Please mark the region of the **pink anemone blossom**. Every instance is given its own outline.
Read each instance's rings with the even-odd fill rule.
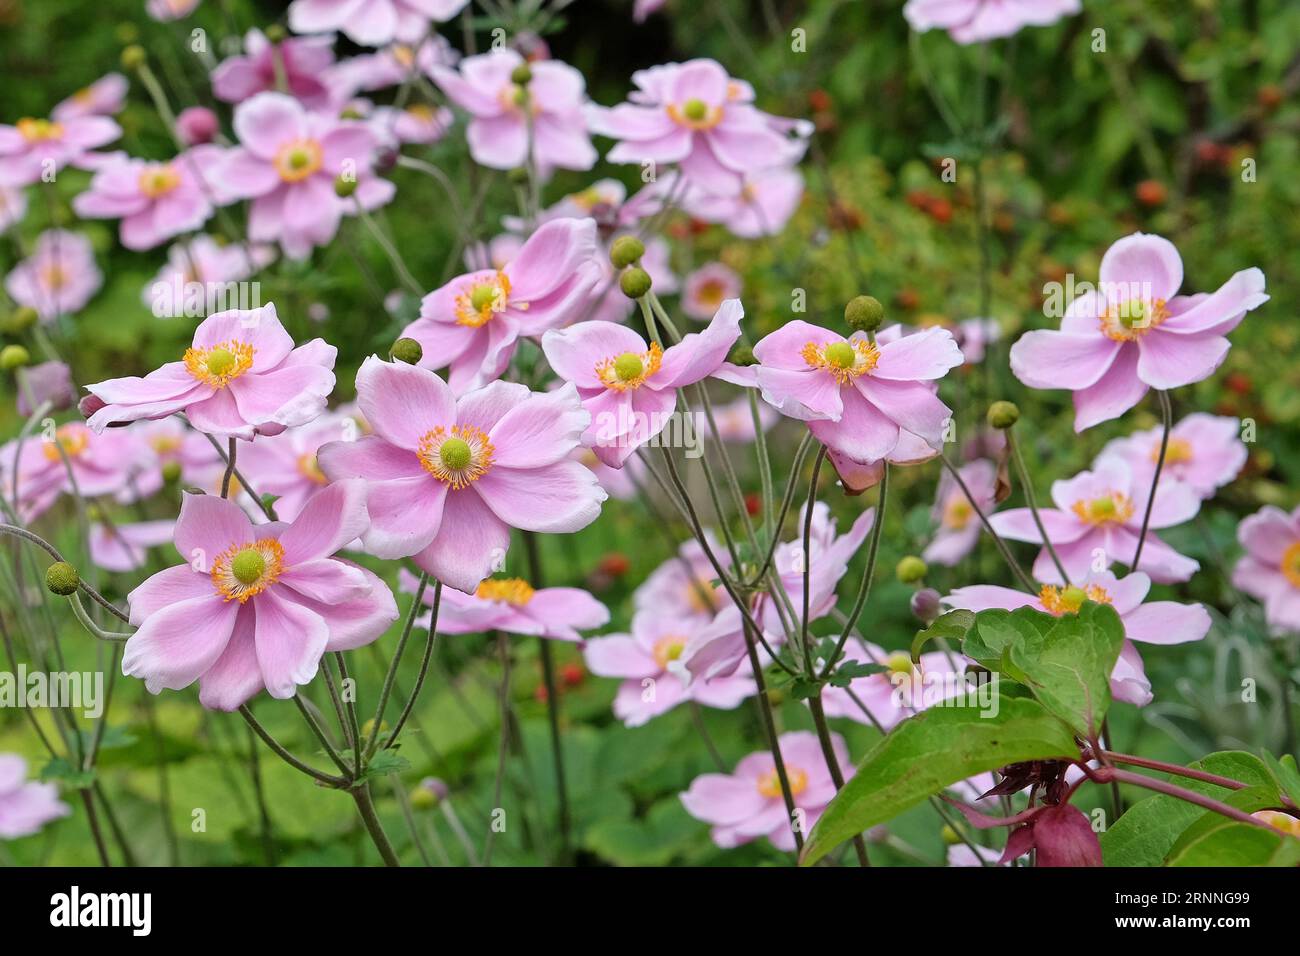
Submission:
[[[216,170],[224,162],[225,150],[215,145],[196,146],[170,161],[161,163],[136,159],[123,159],[103,167],[96,172],[88,190],[74,197],[73,210],[83,218],[120,219],[120,240],[126,248],[137,251],[150,249],[173,237],[199,229],[214,213],[214,204],[222,203],[214,187]]]
[[[243,53],[223,60],[211,74],[213,92],[218,99],[230,103],[240,103],[261,92],[278,90],[289,94],[301,101],[308,109],[325,109],[331,105],[331,94],[323,78],[334,62],[333,37],[290,37],[274,44],[260,30],[252,29],[245,35]]]
[[[99,435],[79,422],[69,422],[56,428],[47,436],[13,440],[0,447],[0,488],[7,499],[16,500],[18,513],[26,522],[42,514],[62,493],[75,493],[84,499],[116,494],[124,486],[133,467],[133,443]]]
[[[1240,436],[1242,424],[1238,419],[1193,412],[1171,428],[1162,473],[1162,480],[1173,479],[1188,485],[1203,501],[1212,498],[1219,489],[1234,480],[1245,464],[1249,453]],[[1157,427],[1111,441],[1104,447],[1100,457],[1114,455],[1127,462],[1138,485],[1149,485],[1159,458],[1164,429]]]
[[[120,441],[126,440],[132,443],[130,476],[115,498],[122,503],[130,503],[147,499],[162,489],[169,477],[180,485],[203,487],[214,484],[214,493],[220,492],[219,477],[215,485],[210,479],[215,475],[224,475],[225,462],[206,436],[188,427],[175,416],[160,419],[139,421],[115,432],[112,437]]]
[[[939,526],[936,534],[921,556],[928,563],[952,567],[956,565],[972,551],[978,541],[982,526],[977,514],[966,494],[946,470],[940,478],[932,520]],[[987,516],[994,509],[997,477],[995,464],[985,459],[979,459],[961,467],[958,471],[979,508]]]
[[[1263,603],[1268,624],[1276,632],[1300,632],[1300,507],[1289,514],[1276,506],[1268,505],[1243,520],[1237,528],[1237,538],[1246,552],[1233,569],[1232,579],[1233,585]]]
[[[1044,527],[1071,581],[1084,578],[1098,561],[1102,567],[1118,562],[1148,573],[1158,584],[1187,581],[1199,567],[1199,562],[1178,553],[1162,541],[1153,531],[1179,525],[1193,518],[1200,509],[1200,500],[1187,484],[1162,478],[1157,488],[1139,569],[1132,567],[1151,486],[1138,484],[1130,467],[1117,457],[1099,459],[1092,470],[1053,483],[1050,496],[1056,508],[1039,508]],[[1028,507],[1000,512],[989,519],[994,530],[1003,537],[1040,544],[1043,540]],[[1042,548],[1034,564],[1033,573],[1037,580],[1063,584],[1046,547]]]
[[[55,106],[51,113],[51,120],[60,121],[93,115],[108,116],[115,115],[123,110],[129,85],[126,77],[119,73],[111,72],[78,91]]]
[[[711,262],[700,267],[685,277],[681,301],[681,310],[691,318],[707,322],[719,309],[725,300],[741,298],[742,284],[740,276],[721,262]]]
[[[1027,607],[1056,616],[1076,612],[1086,600],[1112,605],[1124,625],[1126,641],[1111,676],[1111,689],[1114,698],[1143,707],[1152,699],[1150,684],[1145,675],[1142,660],[1132,642],[1169,645],[1198,641],[1205,637],[1211,625],[1210,615],[1201,604],[1183,604],[1171,601],[1145,601],[1153,580],[1145,573],[1134,572],[1120,578],[1107,571],[1089,573],[1072,586],[1044,585],[1037,595],[995,585],[977,585],[958,588],[942,600],[946,606],[978,612],[992,608],[1011,610]]]
[[[25,217],[28,206],[26,191],[22,188],[17,188],[0,185],[0,233],[7,231],[10,227],[22,221]]]
[[[585,644],[584,657],[588,669],[598,676],[622,679],[613,703],[613,713],[629,727],[637,727],[687,701],[721,709],[734,709],[757,691],[757,685],[750,675],[741,670],[730,676],[708,681],[686,681],[674,665],[680,658],[690,638],[690,627],[674,616],[642,609],[634,615],[629,633],[617,633],[591,639]]]
[[[1137,404],[1150,388],[1169,390],[1205,379],[1219,367],[1231,347],[1226,335],[1242,321],[1246,313],[1267,302],[1264,274],[1257,268],[1239,271],[1213,294],[1177,295],[1183,280],[1183,263],[1174,245],[1160,236],[1137,233],[1115,242],[1101,259],[1099,287],[1077,296],[1066,309],[1059,331],[1039,330],[1026,333],[1010,349],[1011,370],[1028,387],[1050,389],[1065,388],[1074,392],[1076,432],[1118,416]]]
[[[554,169],[589,170],[596,162],[597,154],[586,131],[583,110],[586,99],[584,78],[577,69],[555,60],[526,61],[515,50],[503,49],[463,59],[456,70],[443,66],[433,66],[430,75],[453,103],[465,110],[472,116],[466,134],[472,158],[481,165],[498,169],[520,168],[528,162],[531,134],[532,160],[544,178]],[[515,70],[525,65],[532,75],[527,84],[515,83]]]
[[[15,384],[17,393],[16,406],[19,415],[25,417],[33,414],[36,408],[48,402],[48,411],[57,411],[70,407],[77,402],[77,393],[72,381],[70,368],[63,361],[51,360],[36,365],[20,367],[14,371]]]
[[[720,195],[706,193],[696,189],[688,190],[682,200],[683,208],[694,217],[723,226],[736,236],[749,239],[778,234],[785,226],[798,208],[804,193],[803,175],[796,168],[778,166],[745,173],[739,192]]]
[[[81,234],[52,228],[40,235],[31,254],[14,268],[5,278],[5,289],[16,304],[34,308],[42,321],[50,322],[62,315],[74,314],[84,307],[103,285],[103,276],[96,262],[90,241]]]
[[[903,11],[911,27],[920,33],[935,28],[945,29],[957,43],[968,44],[1010,36],[1027,26],[1045,26],[1081,11],[1081,0],[908,0]]]
[[[131,623],[138,628],[124,646],[122,673],[143,679],[149,692],[182,689],[199,680],[201,704],[212,709],[232,711],[264,689],[273,697],[284,700],[314,678],[324,653],[361,647],[377,639],[399,615],[390,589],[370,571],[333,556],[340,548],[359,537],[368,523],[364,482],[342,480],[312,499],[295,522],[254,525],[234,502],[208,495],[186,495],[175,529],[175,547],[188,562],[155,574],[128,595]]]
[[[15,125],[0,124],[0,186],[22,187],[36,183],[69,165],[83,169],[94,169],[107,160],[114,158],[112,154],[99,154],[91,151],[119,138],[122,130],[112,118],[98,115],[87,115],[58,119],[20,118]]]
[[[355,376],[359,406],[374,433],[352,442],[332,442],[318,450],[319,465],[330,479],[367,478],[371,525],[362,539],[367,551],[385,559],[413,556],[416,564],[446,585],[469,594],[503,562],[510,544],[510,528],[549,533],[571,533],[594,521],[606,496],[590,471],[570,457],[590,419],[570,385],[548,393],[532,393],[523,385],[499,381],[456,398],[449,386],[429,369],[383,361],[371,356]]]
[[[276,516],[282,520],[295,520],[309,500],[328,485],[328,481],[317,460],[319,449],[329,442],[354,440],[360,436],[360,430],[355,420],[339,413],[327,411],[312,421],[273,436],[260,436],[246,449],[241,449],[238,460],[240,471],[259,494],[276,496],[274,507]]]
[[[142,299],[157,317],[205,316],[219,310],[237,291],[231,284],[250,277],[276,259],[275,247],[242,242],[223,245],[207,234],[198,234],[175,243],[169,247],[166,262],[142,293]]]
[[[180,360],[163,365],[143,378],[132,376],[108,380],[86,387],[99,405],[87,422],[97,433],[109,426],[142,419],[157,419],[183,411],[193,427],[208,434],[252,440],[255,433],[276,434],[288,427],[307,423],[321,414],[336,381],[332,370],[338,349],[317,338],[297,348],[277,317],[274,303],[257,309],[224,311],[208,317],[196,328],[192,343]]]
[[[717,581],[718,576],[699,542],[693,538],[683,543],[676,554],[653,570],[634,594],[634,603],[637,613],[649,611],[677,621],[683,629],[693,633],[712,621],[730,602],[729,596]],[[722,544],[706,529],[705,536],[711,550],[723,563],[724,571],[729,567]]]
[[[773,166],[789,166],[802,155],[804,144],[781,133],[782,122],[757,110],[751,103],[753,88],[729,77],[725,69],[713,59],[697,59],[685,63],[664,65],[634,73],[632,79],[637,88],[626,103],[610,108],[590,106],[586,115],[591,131],[619,140],[605,158],[614,163],[677,165],[687,182],[708,194],[728,196],[741,192],[747,174]]]
[[[941,449],[952,411],[935,395],[935,382],[963,361],[960,350],[947,329],[931,328],[903,337],[900,330],[888,330],[872,342],[863,332],[847,337],[796,319],[762,339],[753,348],[758,365],[734,373],[729,380],[758,386],[764,399],[787,416],[806,421],[812,434],[833,452],[852,462],[867,465],[901,454],[907,462],[929,456]]]
[[[227,196],[252,199],[248,230],[252,242],[279,242],[289,258],[305,258],[314,246],[327,244],[336,234],[342,216],[353,212],[357,205],[370,210],[390,201],[395,190],[391,182],[373,176],[372,155],[378,145],[374,134],[364,123],[338,120],[321,113],[308,113],[298,101],[279,93],[265,92],[243,102],[235,109],[234,128],[241,145],[231,150],[220,172],[220,186]],[[336,194],[335,183],[340,176],[356,178],[356,192],[346,200]]]
[[[59,800],[57,784],[27,781],[28,769],[26,760],[17,753],[0,754],[0,839],[13,840],[35,834],[48,823],[71,814],[71,807]]]
[[[791,851],[795,848],[792,824],[797,825],[804,836],[810,831],[837,791],[816,735],[805,730],[783,733],[777,740],[799,819],[792,821],[787,813],[780,781],[772,754],[766,750],[751,754],[740,761],[732,774],[711,773],[698,776],[681,796],[682,804],[692,816],[712,825],[711,837],[718,847],[733,848],[765,835],[778,850]],[[832,748],[846,778],[854,773],[843,737],[831,733]]]
[[[542,338],[542,348],[551,367],[562,378],[576,385],[585,407],[591,413],[591,425],[583,439],[609,467],[620,467],[635,450],[654,438],[667,426],[676,405],[678,389],[698,382],[716,372],[740,335],[741,303],[735,299],[724,302],[705,331],[687,334],[679,343],[663,350],[658,343],[647,344],[639,334],[624,326],[606,322],[582,322],[565,329],[549,331]]]
[[[115,523],[97,522],[91,525],[89,537],[89,553],[94,564],[107,571],[124,573],[140,569],[146,565],[149,549],[169,543],[173,540],[175,521],[168,519],[128,523]]]
[[[525,579],[491,577],[480,582],[472,595],[445,588],[440,599],[437,627],[439,633],[454,634],[484,633],[492,631],[581,643],[585,641],[581,632],[604,626],[609,620],[609,610],[586,590],[569,587],[533,588]],[[414,594],[419,585],[414,575],[404,569],[399,574],[400,589]],[[433,589],[425,588],[422,602],[431,607],[434,602]],[[416,624],[427,627],[431,614]]]
[[[466,7],[468,0],[294,0],[288,11],[290,28],[297,33],[318,33],[341,32],[359,45],[375,47],[387,44],[395,40],[409,44],[418,42],[428,33],[431,22],[446,22]]]
[[[521,336],[536,336],[571,321],[587,301],[598,274],[596,262],[596,227],[593,220],[559,219],[542,225],[503,268],[480,270],[459,276],[423,298],[419,319],[404,328],[402,335],[419,341],[423,349],[422,365],[434,369],[450,366],[449,383],[458,394],[494,381],[506,370]]]

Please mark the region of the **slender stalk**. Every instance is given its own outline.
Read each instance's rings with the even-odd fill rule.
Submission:
[[[357,772],[353,769],[349,768],[329,738],[315,713],[301,693],[296,693],[293,699],[304,719],[329,757],[346,779],[355,779]]]
[[[268,521],[277,521],[276,516],[272,506],[266,504],[262,496],[257,493],[237,468],[233,459],[214,437],[210,435],[205,435],[223,461],[227,464],[229,473],[258,505]]]
[[[347,779],[334,776],[315,769],[294,756],[275,739],[255,718],[247,704],[239,706],[239,712],[251,728],[264,743],[287,763],[296,769],[312,777],[321,783],[334,788],[341,788],[347,785]]]
[[[90,618],[81,602],[78,594],[75,592],[67,597],[75,617],[90,634],[100,640],[110,642],[126,642],[133,634],[108,631],[100,627]]]
[[[1235,807],[1213,798],[1171,783],[1112,767],[1103,767],[1095,770],[1087,769],[1088,776],[1095,781],[1126,783],[1177,798],[1215,812],[1233,820],[1272,831],[1272,826]]]
[[[400,868],[401,864],[378,818],[369,790],[369,785],[364,783],[350,790],[362,819],[371,838],[386,866]]]
[[[804,516],[801,559],[802,563],[802,585],[800,631],[806,672],[809,677],[813,677],[814,669],[809,632],[810,619],[811,563],[811,530],[818,483],[821,467],[827,455],[827,447],[820,444],[814,463],[807,498],[806,511]]]
[[[742,628],[746,644],[746,648],[757,690],[756,695],[762,722],[774,763],[787,813],[787,820],[791,826],[796,852],[801,851],[803,846],[803,836],[800,828],[795,825],[795,805],[787,771],[780,747],[769,697],[766,688],[762,667],[759,659],[751,625],[746,621]]]
[[[567,859],[569,852],[571,821],[560,727],[558,693],[552,649],[547,638],[539,638],[540,653],[547,696],[547,708],[553,761],[556,778],[562,857]],[[534,587],[543,587],[543,577],[539,548],[535,533],[524,531],[524,536],[530,576]]]
[[[429,578],[427,572],[422,572],[418,582],[412,605],[405,622],[404,627],[385,677],[365,751],[367,759],[373,754],[376,748],[386,706],[394,686],[400,661],[408,641],[416,617],[422,605],[422,600]]]
[[[884,462],[880,486],[880,496],[872,529],[867,561],[854,603],[845,623],[834,652],[825,662],[821,678],[825,679],[842,652],[846,642],[855,627],[869,596],[878,554],[879,545],[884,522],[889,483],[890,465]]]
[[[98,814],[94,804],[92,791],[88,788],[83,788],[78,791],[83,801],[92,835],[101,864],[104,868],[111,868],[113,865],[109,856],[99,823]]]
[[[427,633],[427,639],[416,682],[399,718],[385,745],[385,749],[394,747],[401,731],[410,716],[427,675],[433,652],[443,586],[441,581],[435,581],[434,598],[430,622]]]
[[[746,589],[754,587],[763,579],[771,565],[775,551],[779,544],[780,530],[792,505],[796,489],[796,480],[809,447],[815,439],[810,432],[806,431],[802,440],[795,453],[792,470],[784,492],[781,507],[775,521],[769,529],[769,545],[763,562],[752,580],[746,583]]]
[[[976,501],[958,470],[942,452],[940,457],[944,466],[962,491],[984,527],[993,539],[1001,555],[1024,589],[1031,593],[1036,593],[1038,589],[1031,578],[1022,569],[1003,538],[994,530],[988,517]]]
[[[236,465],[237,451],[237,439],[231,437],[228,441],[228,447],[226,459],[227,466],[224,472],[221,487],[221,498],[228,498],[232,479]]]
[[[1132,572],[1138,571],[1140,559],[1148,532],[1155,496],[1166,459],[1172,423],[1172,408],[1167,392],[1161,390],[1156,392],[1161,405],[1163,428],[1161,445],[1146,504],[1141,529],[1130,570]]]
[[[808,700],[808,704],[813,717],[822,751],[837,792],[843,788],[844,778],[833,745],[823,709],[820,690]],[[861,834],[856,834],[852,842],[860,866],[867,867],[871,866],[864,839]]]
[[[1027,504],[1044,545],[1050,556],[1060,576],[1063,585],[1070,585],[1070,579],[1058,554],[1045,529],[1037,503],[1033,486],[1012,427],[1005,430],[1005,435]]]

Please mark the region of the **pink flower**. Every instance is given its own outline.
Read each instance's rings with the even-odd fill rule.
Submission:
[[[1085,600],[1112,605],[1124,625],[1126,641],[1111,676],[1111,691],[1116,699],[1144,707],[1152,697],[1141,659],[1132,642],[1171,645],[1202,640],[1208,632],[1212,621],[1203,605],[1161,601],[1144,602],[1153,580],[1145,573],[1133,572],[1120,579],[1108,571],[1081,576],[1076,585],[1066,588],[1046,584],[1037,595],[993,585],[978,585],[959,588],[943,599],[945,606],[979,612],[992,608],[1012,610],[1027,606],[1055,616],[1076,612]]]
[[[209,143],[215,138],[220,130],[219,120],[213,110],[200,106],[192,106],[184,109],[177,115],[176,126],[176,133],[187,146],[194,146]]]
[[[298,101],[279,93],[258,93],[235,109],[234,128],[241,145],[231,151],[221,171],[221,184],[229,196],[253,199],[249,217],[249,238],[255,242],[278,241],[290,258],[306,258],[314,245],[324,245],[334,237],[343,214],[353,211],[356,203],[369,210],[390,201],[394,191],[392,184],[372,175],[372,155],[378,143],[365,123],[337,120],[325,115],[306,112]],[[335,195],[335,181],[340,176],[356,176],[357,190],[347,201]]]
[[[346,102],[362,91],[369,91],[400,85],[413,77],[428,73],[432,66],[440,64],[451,65],[458,60],[459,54],[442,35],[434,34],[429,36],[415,48],[406,44],[394,44],[378,51],[341,60],[325,72],[325,80],[331,89],[333,102]]]
[[[328,480],[318,463],[317,454],[322,445],[335,441],[351,441],[360,436],[360,430],[355,420],[345,415],[327,411],[319,417],[304,425],[288,429],[278,435],[258,437],[249,448],[241,450],[238,460],[240,471],[260,495],[276,495],[274,506],[277,517],[282,520],[294,520],[309,500],[328,486]]]
[[[725,69],[713,59],[697,59],[681,64],[668,64],[632,74],[637,89],[625,103],[610,109],[596,106],[588,107],[587,120],[592,131],[621,141],[605,157],[613,163],[677,164],[689,184],[713,195],[735,195],[742,190],[745,174],[775,166],[789,166],[802,155],[803,145],[786,137],[780,130],[781,122],[751,106],[752,88],[729,77]]]
[[[320,414],[336,381],[332,370],[338,349],[317,338],[297,348],[279,321],[273,303],[257,309],[224,311],[208,317],[197,327],[191,345],[180,360],[166,364],[142,378],[133,376],[107,380],[87,387],[92,396],[104,403],[87,422],[98,433],[108,426],[143,419],[157,419],[183,411],[194,428],[211,435],[234,437],[251,441],[255,433],[277,434],[285,428],[307,423]]]
[[[1203,501],[1212,498],[1218,489],[1231,482],[1246,463],[1248,452],[1240,437],[1241,423],[1235,418],[1215,416],[1203,413],[1192,413],[1171,428],[1161,480],[1174,479],[1188,485]],[[1110,441],[1099,457],[1112,455],[1123,459],[1129,466],[1139,487],[1150,484],[1159,457],[1163,434],[1161,426]]]
[[[0,185],[0,234],[6,231],[14,224],[22,221],[26,214],[28,205],[26,193],[23,188],[16,188]]]
[[[95,174],[88,190],[74,197],[73,210],[83,218],[121,219],[120,238],[126,248],[137,251],[153,248],[173,237],[199,229],[214,213],[214,202],[220,202],[214,190],[214,173],[224,161],[225,149],[209,145],[196,147],[164,163],[133,159],[123,159],[103,167]]]
[[[272,44],[260,30],[252,29],[245,35],[243,54],[226,58],[212,73],[213,91],[217,98],[230,103],[240,103],[261,92],[274,91],[286,92],[299,100],[309,109],[325,109],[331,105],[331,95],[323,77],[334,62],[331,37],[290,37],[277,44]]]
[[[935,28],[946,29],[957,43],[967,44],[1010,36],[1026,26],[1044,26],[1081,11],[1081,0],[908,0],[903,12],[912,28],[920,33]]]
[[[98,522],[91,525],[89,539],[90,556],[95,565],[108,571],[125,573],[145,567],[148,549],[173,541],[175,522],[171,520],[154,520],[127,524],[110,524]]]
[[[951,567],[955,566],[973,550],[979,538],[982,525],[967,496],[946,470],[940,479],[932,519],[939,527],[934,538],[921,555],[926,562]],[[996,468],[991,461],[980,459],[960,467],[959,472],[979,507],[987,516],[995,508]]]
[[[1246,552],[1234,568],[1232,579],[1236,587],[1264,603],[1267,622],[1277,632],[1300,632],[1300,507],[1289,514],[1270,504],[1244,520],[1238,525],[1237,538]]]
[[[221,244],[205,233],[183,239],[169,247],[167,262],[143,291],[142,298],[157,317],[172,317],[193,314],[191,306],[198,308],[203,315],[216,311],[231,298],[231,283],[248,278],[275,259],[274,247],[244,243]]]
[[[368,119],[370,127],[380,141],[394,147],[409,143],[420,144],[430,144],[441,140],[454,121],[452,112],[444,107],[433,107],[426,104],[416,103],[399,110],[391,107],[377,107]]]
[[[428,33],[430,22],[445,22],[460,12],[469,0],[294,0],[288,11],[290,28],[297,33],[323,33],[340,31],[361,46],[381,46],[396,40],[406,43],[416,43]]]
[[[165,472],[174,471],[173,478],[179,485],[209,488],[218,495],[226,464],[206,436],[189,428],[178,418],[168,417],[150,421],[140,421],[115,432],[112,438],[131,443],[131,472],[116,498],[120,503],[130,503],[146,499],[162,489],[167,479]]]
[[[614,714],[629,727],[637,727],[687,701],[722,709],[734,709],[757,691],[756,682],[745,672],[707,682],[694,679],[688,684],[674,664],[680,659],[691,636],[691,628],[673,615],[642,609],[633,618],[630,633],[617,633],[589,640],[583,652],[589,670],[597,676],[623,678],[613,704]]]
[[[131,623],[139,628],[125,644],[122,673],[144,679],[149,692],[181,689],[199,680],[201,704],[214,710],[234,710],[265,688],[274,698],[286,699],[315,677],[320,659],[327,652],[358,648],[378,638],[399,615],[393,595],[378,576],[332,555],[362,533],[368,523],[364,482],[342,481],[313,498],[295,522],[254,526],[234,502],[208,495],[186,495],[175,528],[175,546],[188,562],[153,575],[128,595]]]
[[[128,85],[126,77],[119,73],[111,72],[57,104],[50,114],[53,121],[63,121],[85,116],[100,115],[112,116],[120,112],[124,108]]]
[[[687,334],[679,343],[664,350],[656,343],[648,345],[634,330],[608,322],[582,322],[565,329],[548,331],[541,343],[550,366],[561,378],[576,385],[585,407],[591,414],[591,425],[583,439],[609,467],[620,467],[631,454],[664,430],[676,405],[676,390],[703,380],[718,369],[740,334],[741,304],[735,299],[724,302],[704,332]]]
[[[26,522],[39,516],[64,492],[72,493],[75,481],[76,494],[86,499],[115,494],[124,486],[133,466],[133,443],[98,435],[79,422],[70,422],[58,427],[49,438],[14,439],[0,448],[0,487],[7,498],[17,500],[18,513]]]
[[[50,322],[62,315],[72,314],[82,309],[102,286],[103,277],[95,261],[92,245],[84,235],[53,228],[39,235],[32,254],[15,266],[5,279],[5,289],[17,304],[35,309],[43,322]]]
[[[17,754],[0,754],[0,838],[7,840],[17,839],[35,834],[47,823],[71,814],[71,808],[59,800],[57,787],[54,783],[27,782],[27,762]]]
[[[750,400],[747,396],[742,396],[728,403],[714,406],[713,415],[721,440],[739,444],[748,444],[755,440],[757,432]],[[778,412],[765,403],[757,404],[759,422],[764,432],[769,431],[779,418]],[[707,434],[712,429],[703,410],[698,408],[695,412],[698,422]]]
[[[648,612],[678,621],[682,628],[693,633],[714,620],[720,610],[728,606],[730,599],[723,587],[714,584],[718,576],[699,542],[692,538],[681,545],[676,555],[659,565],[636,591],[633,597],[637,613]],[[706,530],[706,537],[714,554],[722,560],[724,569],[729,568],[722,545]]]
[[[822,691],[823,710],[827,716],[851,719],[860,724],[879,725],[886,733],[903,720],[943,700],[965,695],[970,685],[964,677],[967,660],[959,654],[940,651],[921,654],[919,669],[905,650],[891,652],[851,637],[845,643],[843,662],[882,665],[887,670],[851,679],[847,688],[828,685]]]
[[[146,11],[153,19],[164,22],[182,19],[190,15],[198,7],[201,0],[146,0]]]
[[[489,383],[506,371],[520,336],[538,336],[571,320],[587,299],[597,276],[595,223],[590,220],[561,219],[542,225],[504,268],[480,270],[457,277],[422,299],[420,317],[401,333],[418,341],[424,349],[423,365],[434,369],[450,366],[449,383],[457,393]]]
[[[697,777],[680,799],[691,816],[713,825],[711,837],[718,847],[733,848],[765,835],[778,850],[791,851],[795,847],[791,820],[787,815],[780,781],[771,752],[765,750],[743,757],[732,774],[709,773]],[[836,791],[816,734],[806,731],[794,731],[780,735],[778,742],[796,809],[802,813],[796,822],[803,834],[809,833]],[[846,778],[853,775],[853,770],[843,738],[832,733],[832,748]]]
[[[892,328],[872,342],[861,332],[847,339],[831,331],[802,321],[792,321],[755,344],[754,355],[760,364],[746,370],[766,400],[785,415],[806,421],[814,436],[834,452],[855,463],[870,464],[905,451],[909,461],[928,448],[931,454],[941,448],[952,410],[936,397],[934,382],[963,361],[960,351],[948,330],[930,328],[905,337]]]
[[[710,319],[727,299],[739,299],[742,291],[742,279],[732,270],[720,262],[709,262],[686,276],[681,301],[681,309],[687,316],[702,321]]]
[[[415,366],[385,362],[371,356],[356,375],[358,403],[374,433],[353,442],[333,442],[319,449],[317,461],[332,481],[355,477],[368,479],[371,523],[362,541],[369,552],[385,559],[414,556],[415,563],[444,584],[469,594],[502,563],[510,543],[510,528],[549,533],[571,533],[595,521],[605,494],[587,468],[569,458],[589,420],[571,386],[547,393],[532,393],[523,385],[499,381],[457,397],[435,373]]]
[[[688,189],[681,204],[691,215],[708,222],[721,224],[736,236],[749,239],[778,234],[783,229],[799,206],[804,192],[804,181],[801,173],[793,167],[778,166],[745,173],[739,192],[716,195]]]
[[[466,634],[494,631],[583,643],[582,631],[600,627],[609,622],[609,611],[587,591],[569,587],[534,588],[525,580],[518,578],[489,578],[482,581],[471,595],[445,588],[442,594],[437,625],[439,633]],[[404,569],[399,574],[400,589],[414,594],[418,586],[415,576]],[[433,590],[427,587],[422,599],[430,607],[434,604]],[[430,615],[426,615],[421,625],[427,627]]]
[[[1093,470],[1053,483],[1050,496],[1057,508],[1039,508],[1043,524],[1071,580],[1082,579],[1099,559],[1106,566],[1118,561],[1131,567],[1140,534],[1150,485],[1138,485],[1129,466],[1116,457],[1098,459]],[[1152,532],[1188,521],[1200,510],[1200,500],[1186,484],[1163,478],[1156,490],[1147,537],[1142,552],[1142,567],[1157,584],[1187,581],[1199,567],[1199,563],[1173,550]],[[1015,540],[1043,543],[1028,507],[1000,512],[989,519],[997,534]],[[1037,580],[1063,584],[1045,546],[1035,561],[1033,573]]]
[[[983,361],[988,346],[1001,338],[1001,328],[996,319],[971,318],[960,322],[954,332],[954,336],[960,346],[966,365],[974,365]]]
[[[1116,417],[1138,403],[1149,387],[1165,390],[1197,382],[1215,372],[1231,346],[1225,336],[1241,322],[1247,312],[1267,302],[1264,274],[1256,267],[1238,272],[1213,294],[1176,295],[1183,279],[1183,266],[1175,246],[1161,237],[1138,233],[1115,242],[1102,258],[1099,287],[1076,297],[1065,312],[1060,331],[1030,331],[1011,347],[1011,369],[1022,382],[1033,388],[1065,388],[1074,391],[1076,432]]]
[[[579,70],[555,60],[525,61],[515,50],[503,49],[462,59],[458,72],[443,66],[433,66],[431,76],[451,101],[471,114],[467,135],[471,155],[477,163],[491,168],[510,169],[524,166],[528,160],[530,116],[532,128],[532,158],[544,178],[555,168],[586,170],[593,166],[598,156],[587,134],[584,120],[585,82]],[[512,72],[526,64],[533,76],[523,87],[513,81]]]
[[[21,187],[36,183],[69,165],[84,169],[92,169],[105,160],[105,155],[90,151],[116,140],[121,134],[121,129],[113,119],[98,114],[57,120],[22,118],[14,126],[0,124],[0,186]]]
[[[56,359],[31,366],[21,367],[15,370],[17,397],[16,404],[18,414],[24,417],[31,415],[37,406],[49,401],[49,411],[64,410],[77,402],[76,390],[72,383],[70,368],[64,363]]]

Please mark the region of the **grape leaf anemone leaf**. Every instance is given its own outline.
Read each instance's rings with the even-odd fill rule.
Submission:
[[[1079,758],[1079,749],[1069,728],[1035,700],[994,697],[998,708],[981,707],[973,696],[931,708],[902,722],[866,754],[854,775],[832,800],[809,835],[800,858],[800,865],[812,865],[843,841],[910,808],[947,787],[976,774],[1027,760],[1070,760]]]

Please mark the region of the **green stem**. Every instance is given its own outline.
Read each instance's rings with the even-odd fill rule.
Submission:
[[[1012,428],[1007,428],[1004,433],[1012,456],[1026,501],[1042,541],[1052,560],[1060,576],[1063,585],[1070,585],[1070,579],[1058,554],[1045,529],[1037,503],[1033,485]]]
[[[350,790],[362,819],[371,838],[386,866],[399,868],[401,864],[378,818],[369,790],[368,784],[363,783]]]
[[[1138,572],[1140,559],[1148,532],[1155,496],[1166,459],[1172,425],[1172,407],[1167,392],[1160,389],[1157,393],[1161,407],[1163,427],[1161,445],[1146,504],[1141,529],[1130,570],[1132,572]]]

